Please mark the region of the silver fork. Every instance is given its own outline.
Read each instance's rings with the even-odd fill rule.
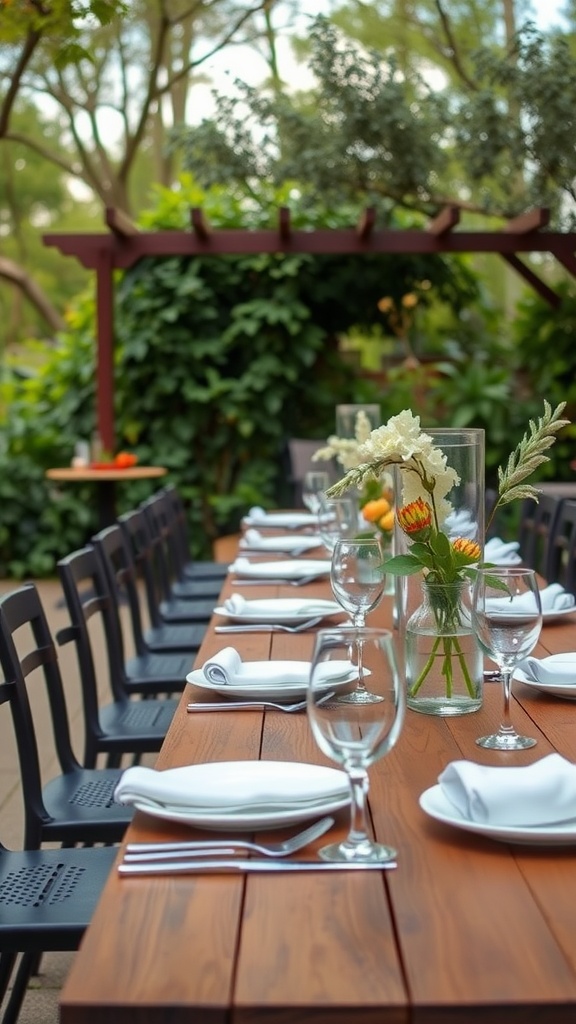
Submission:
[[[171,860],[180,857],[222,855],[232,854],[237,850],[246,850],[256,852],[271,857],[286,857],[301,849],[326,832],[334,823],[334,818],[327,816],[286,840],[266,844],[233,839],[229,840],[212,840],[150,843],[127,843],[123,862],[159,861],[167,858]]]
[[[232,633],[255,632],[276,632],[299,633],[310,629],[321,621],[324,616],[320,615],[300,623],[294,626],[279,624],[252,624],[240,625],[218,626],[214,627],[214,633]]]
[[[260,701],[210,702],[196,702],[187,704],[187,712],[212,711],[228,711],[270,708],[290,713],[300,711],[306,709],[307,705],[307,701],[305,699],[298,702],[287,704],[282,704],[264,700]],[[316,701],[316,705],[327,701],[335,695],[333,690],[323,696],[320,700]]]

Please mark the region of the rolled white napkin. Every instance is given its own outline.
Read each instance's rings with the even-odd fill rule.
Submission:
[[[302,660],[286,661],[279,660],[250,662],[244,662],[234,647],[226,647],[205,662],[201,670],[205,679],[209,682],[218,686],[225,685],[268,684],[277,681],[288,684],[307,684],[310,676],[311,662]],[[348,676],[353,670],[352,662],[336,661],[320,666],[322,678],[338,680]]]
[[[303,551],[311,550],[320,546],[321,542],[319,537],[296,535],[272,537],[263,535],[253,528],[249,528],[240,541],[240,548],[255,551]]]
[[[297,511],[293,512],[268,512],[260,506],[255,506],[250,509],[248,513],[244,518],[244,523],[248,526],[270,526],[290,528],[295,528],[304,526],[317,525],[317,516],[312,513],[301,512]]]
[[[576,601],[573,595],[565,590],[559,583],[554,583],[540,590],[542,612],[546,613],[568,609],[576,606]],[[495,613],[509,614],[520,613],[533,607],[533,599],[530,593],[514,596],[511,600],[507,597],[486,599],[486,608]]]
[[[224,601],[223,606],[224,609],[232,614],[241,614],[246,612],[247,610],[248,601],[240,594],[234,593]]]
[[[121,804],[146,803],[179,809],[201,808],[232,812],[245,807],[256,810],[273,806],[310,805],[347,795],[346,774],[338,770],[287,762],[284,769],[280,762],[248,762],[215,762],[211,764],[192,765],[161,771],[142,766],[129,767],[123,773],[115,790],[114,799]]]
[[[541,659],[530,656],[519,663],[517,668],[524,672],[527,679],[546,684],[576,684],[576,653],[561,655],[555,655]]]
[[[465,760],[451,762],[441,774],[438,781],[444,794],[450,802],[466,819],[486,824],[506,826],[535,826],[558,823],[576,818],[576,766],[555,752],[528,766],[516,767],[479,765]]]
[[[492,537],[486,543],[484,549],[484,561],[499,565],[513,565],[520,564],[522,559],[518,552],[519,546],[519,542],[515,541],[509,542],[505,542],[497,537]]]
[[[292,579],[310,575],[330,574],[331,560],[295,559],[288,561],[251,562],[245,557],[239,556],[230,567],[230,571],[239,576],[264,579],[269,578],[275,578]]]

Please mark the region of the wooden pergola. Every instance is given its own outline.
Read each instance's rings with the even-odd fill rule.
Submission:
[[[143,257],[187,256],[260,253],[359,254],[398,254],[497,253],[555,309],[562,300],[518,255],[524,253],[542,252],[553,255],[571,275],[576,276],[576,235],[544,230],[549,222],[549,210],[535,209],[510,220],[498,231],[456,231],[460,218],[459,206],[451,205],[445,208],[422,230],[391,230],[378,228],[374,209],[367,207],[356,226],[344,229],[297,230],[292,227],[289,208],[279,209],[277,228],[268,230],[212,229],[200,208],[191,209],[190,231],[141,232],[124,214],[113,208],[106,209],[105,218],[108,232],[93,233],[47,234],[43,236],[44,244],[56,247],[63,255],[73,256],[86,268],[95,270],[97,278],[97,424],[104,448],[114,451],[114,378],[113,365],[114,331],[113,315],[114,305],[113,283],[115,270],[129,268]]]

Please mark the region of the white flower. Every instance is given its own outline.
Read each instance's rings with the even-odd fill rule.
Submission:
[[[342,466],[345,471],[357,468],[364,460],[359,457],[360,446],[364,444],[370,435],[371,429],[371,424],[365,412],[361,410],[356,414],[355,427],[355,438],[343,438],[333,435],[328,438],[326,447],[319,449],[313,454],[312,461],[327,461],[333,458]]]

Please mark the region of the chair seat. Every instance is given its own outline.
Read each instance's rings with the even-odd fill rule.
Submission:
[[[81,835],[83,842],[116,843],[121,841],[133,815],[133,810],[114,801],[113,794],[122,773],[122,769],[81,769],[58,776],[47,783],[43,788],[42,795],[48,818],[43,824],[43,841],[78,842]]]
[[[193,580],[217,580],[222,584],[227,576],[229,566],[225,563],[219,562],[200,561],[198,562],[192,561],[183,565],[182,570],[183,577]]]
[[[83,849],[35,850],[17,852],[1,849],[0,854],[0,951],[76,950],[90,921],[97,901],[114,862],[117,850],[112,847]]]
[[[153,693],[165,693],[170,689],[176,691],[183,690],[186,680],[186,675],[192,670],[195,658],[195,654],[161,653],[152,652],[143,656],[136,656],[126,661],[127,689]]]
[[[149,650],[155,652],[173,652],[190,653],[199,649],[206,632],[206,624],[182,624],[172,625],[168,624],[152,627],[144,632],[144,639]]]
[[[173,581],[171,585],[171,593],[176,597],[194,601],[209,597],[218,598],[222,588],[222,580],[217,578],[215,579],[186,579]]]
[[[160,699],[155,701],[141,700],[132,700],[122,703],[116,702],[103,706],[99,712],[99,721],[103,734],[100,744],[100,750],[114,750],[118,749],[122,752],[142,752],[159,750],[179,702],[174,699]]]
[[[199,600],[189,601],[185,599],[175,599],[164,600],[159,603],[159,612],[161,617],[165,622],[172,623],[186,623],[203,622],[208,623],[212,616],[215,604],[214,600],[209,600],[203,601]]]

